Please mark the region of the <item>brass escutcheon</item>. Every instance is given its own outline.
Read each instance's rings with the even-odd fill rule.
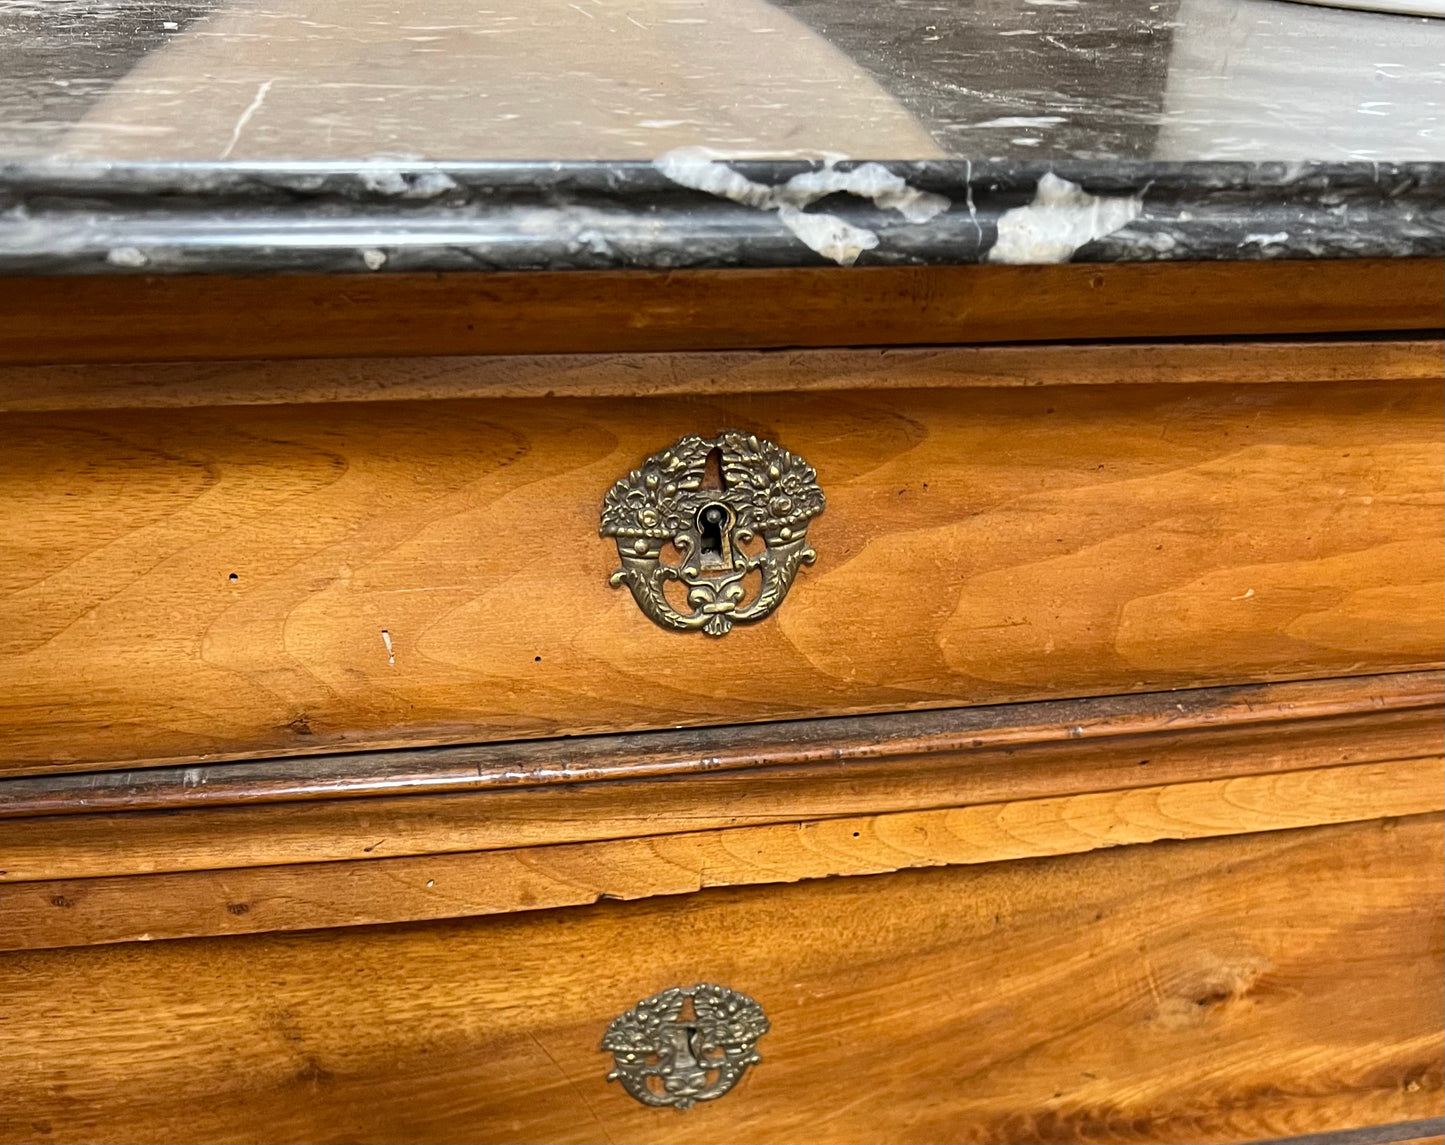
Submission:
[[[826,503],[813,469],[803,459],[769,441],[729,429],[710,439],[691,434],[644,462],[607,492],[601,516],[601,536],[615,538],[621,565],[610,577],[613,587],[627,586],[641,610],[660,627],[680,631],[698,630],[722,637],[736,624],[759,621],[773,611],[788,592],[799,566],[817,559],[805,536],[811,519],[823,511]],[[689,611],[678,610],[663,592],[668,581],[681,582]],[[750,599],[743,578],[756,569],[761,573],[761,586]],[[670,545],[678,552],[676,564],[663,559],[664,548]],[[760,539],[761,551],[748,551]]]
[[[749,1066],[762,1062],[755,1044],[771,1027],[757,1001],[725,987],[706,983],[687,988],[675,987],[643,1000],[610,1023],[600,1049],[613,1053],[614,1065],[606,1080],[619,1080],[626,1091],[645,1105],[685,1110],[700,1101],[714,1100],[731,1090]]]

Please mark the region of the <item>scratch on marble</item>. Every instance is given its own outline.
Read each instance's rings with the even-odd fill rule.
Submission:
[[[232,130],[230,139],[220,155],[221,159],[229,158],[240,139],[242,133],[252,117],[262,105],[276,80],[274,78],[261,82],[251,101],[238,118]]]
[[[1067,122],[1067,117],[1050,115],[1041,116],[1010,116],[1000,117],[969,125],[976,128],[1007,127],[1011,128],[1034,127],[1045,127]]]
[[[1041,39],[1064,52],[1087,59],[1092,59],[1095,55],[1088,50],[1075,47],[1065,43],[1054,36],[1041,33]]]

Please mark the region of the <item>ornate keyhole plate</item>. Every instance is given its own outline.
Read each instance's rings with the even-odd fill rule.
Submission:
[[[749,1066],[762,1062],[755,1045],[771,1026],[757,1002],[742,994],[719,985],[699,984],[689,988],[674,987],[646,999],[611,1022],[600,1047],[614,1055],[614,1067],[606,1080],[617,1080],[637,1100],[649,1106],[686,1109],[700,1101],[713,1100],[730,1091]]]
[[[801,457],[757,436],[729,430],[709,439],[690,434],[651,458],[613,486],[604,499],[600,535],[615,538],[622,566],[610,576],[613,587],[627,586],[641,610],[659,626],[677,631],[699,630],[720,637],[737,624],[762,620],[783,600],[800,565],[817,559],[805,536],[810,521],[824,510],[825,500],[813,470]],[[677,609],[663,591],[670,580],[682,583],[688,611]],[[744,578],[757,569],[762,583],[751,598]],[[665,546],[676,549],[677,563],[662,559]],[[709,457],[716,461],[716,481],[709,481]],[[761,551],[749,552],[761,540]]]

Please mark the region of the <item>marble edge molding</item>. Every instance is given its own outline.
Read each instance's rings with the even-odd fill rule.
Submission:
[[[731,160],[700,148],[679,148],[651,162],[430,162],[399,160],[228,163],[0,161],[0,275],[306,272],[362,273],[500,270],[750,268],[819,266],[1438,257],[1445,255],[1445,163],[924,160]]]

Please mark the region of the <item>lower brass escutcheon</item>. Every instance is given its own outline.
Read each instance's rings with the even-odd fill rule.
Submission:
[[[758,1002],[727,987],[704,983],[687,988],[675,987],[643,1000],[610,1023],[600,1049],[613,1053],[614,1067],[607,1079],[619,1081],[628,1093],[645,1105],[685,1110],[698,1102],[716,1099],[731,1090],[749,1067],[762,1061],[755,1044],[771,1027]]]

